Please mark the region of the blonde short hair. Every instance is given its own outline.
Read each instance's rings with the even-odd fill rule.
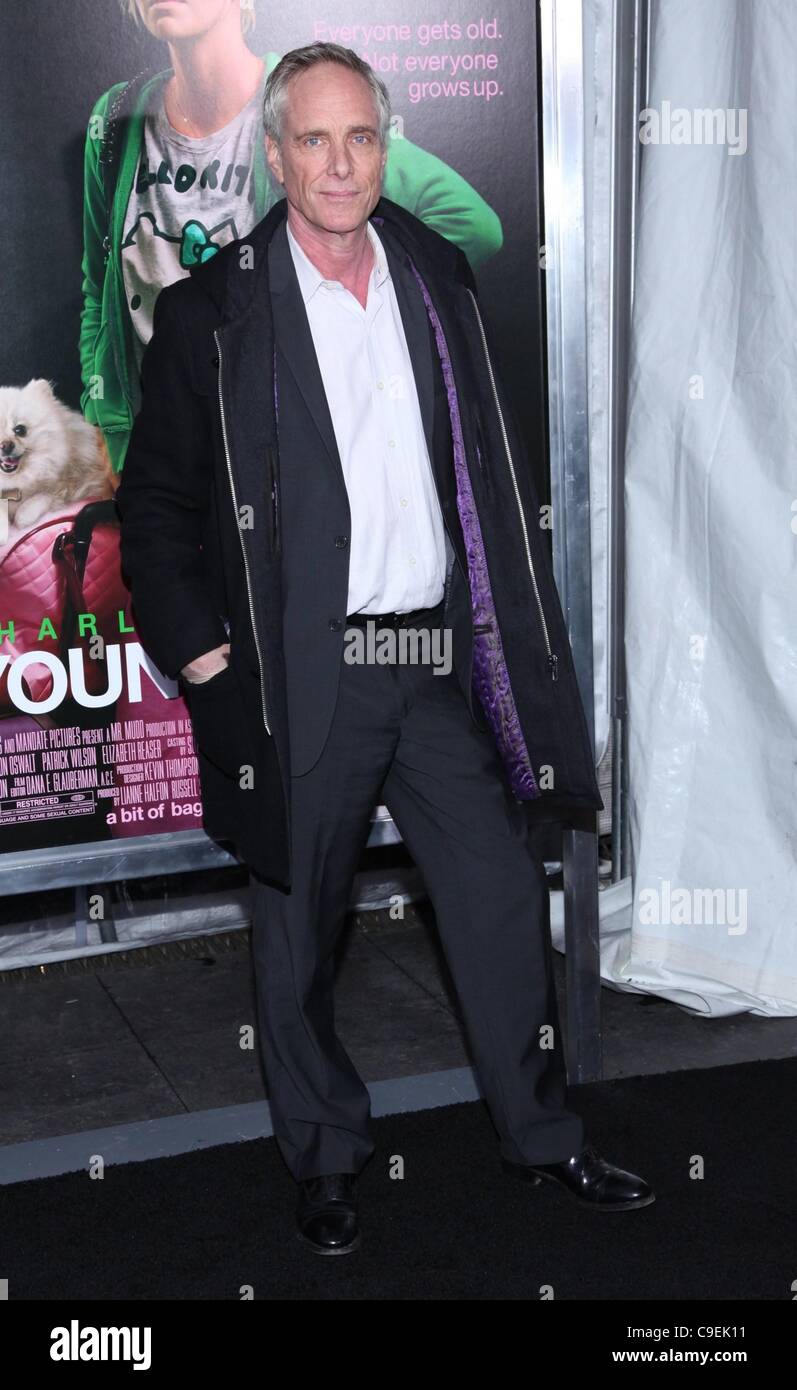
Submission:
[[[240,0],[242,34],[246,33],[255,26],[256,18],[254,6],[256,0]],[[136,22],[141,22],[141,7],[140,0],[121,0],[122,6],[130,17]]]

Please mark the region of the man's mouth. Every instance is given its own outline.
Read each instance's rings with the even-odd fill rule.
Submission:
[[[5,473],[12,473],[16,471],[19,465],[20,460],[18,456],[6,457],[0,458],[0,468]]]

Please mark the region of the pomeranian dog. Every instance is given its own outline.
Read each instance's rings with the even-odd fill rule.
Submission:
[[[43,379],[32,379],[23,388],[0,387],[0,498],[7,502],[9,532],[21,533],[30,529],[46,514],[82,499],[109,498],[114,494],[118,481],[113,474],[101,431],[84,419],[83,415],[60,402],[55,395],[51,383]]]

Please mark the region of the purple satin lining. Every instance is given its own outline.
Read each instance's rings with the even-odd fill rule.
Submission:
[[[491,726],[515,796],[521,800],[536,799],[540,794],[522,731],[512,691],[491,588],[483,538],[467,465],[455,380],[443,328],[426,286],[414,264],[409,262],[421,290],[434,333],[446,388],[451,422],[458,508],[467,557],[474,629],[473,686],[484,708]],[[485,633],[477,630],[484,626],[490,627]]]

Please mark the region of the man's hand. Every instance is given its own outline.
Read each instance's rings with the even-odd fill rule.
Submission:
[[[203,683],[227,668],[230,644],[227,643],[202,655],[182,668],[181,674],[188,683]]]

